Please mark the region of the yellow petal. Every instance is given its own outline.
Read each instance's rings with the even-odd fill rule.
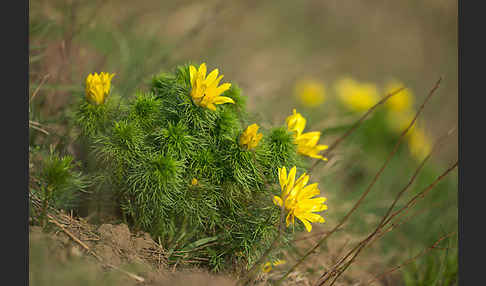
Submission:
[[[308,232],[311,232],[312,228],[312,226],[305,218],[301,217],[300,217],[296,215],[299,220],[303,223],[305,227]]]
[[[325,222],[324,218],[317,214],[311,213],[303,213],[305,214],[301,214],[300,217],[298,216],[299,219],[304,219],[314,223],[323,223]]]
[[[276,196],[274,196],[273,199],[274,204],[281,207],[283,204],[282,199],[280,197]]]
[[[220,81],[223,77],[223,75],[221,75],[218,77],[213,81],[212,82],[209,86],[208,84],[208,89],[213,90],[211,89],[215,89],[218,85]]]
[[[299,189],[299,190],[308,183],[310,177],[304,173],[298,178],[295,184],[294,189]]]
[[[317,188],[318,184],[319,183],[314,183],[307,186],[300,191],[297,198],[299,201],[312,198],[314,196],[320,194],[320,190]]]
[[[196,67],[195,67],[192,65],[189,66],[190,73],[190,77],[191,87],[194,87],[196,78],[197,76],[197,72]]]
[[[217,77],[218,73],[218,69],[214,69],[207,77],[204,82],[207,86],[210,86],[214,81]]]
[[[205,63],[203,63],[199,66],[198,73],[198,78],[202,79],[203,80],[205,79],[206,75],[207,68]]]
[[[286,226],[288,227],[289,225],[294,223],[294,217],[291,212],[289,212],[286,218]]]
[[[296,170],[296,166],[294,166],[290,171],[288,177],[287,176],[287,181],[286,194],[292,190],[295,182]]]
[[[225,83],[221,85],[215,89],[215,91],[216,95],[220,95],[221,94],[227,90],[230,89],[231,85],[231,83]]]
[[[215,98],[214,97],[213,103],[216,104],[233,103],[233,104],[235,103],[232,98],[227,97],[219,96]]]

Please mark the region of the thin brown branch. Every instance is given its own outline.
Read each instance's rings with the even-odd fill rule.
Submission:
[[[345,216],[334,228],[321,238],[317,244],[313,247],[295,264],[277,281],[277,286],[298,266],[312,253],[324,243],[328,237],[332,235],[336,230],[342,226],[360,205],[371,190],[386,167],[393,156],[394,156],[407,133],[414,124],[418,117],[421,113],[425,106],[439,86],[442,79],[440,77],[434,86],[430,91],[428,95],[416,113],[413,119],[407,127],[401,134],[391,153],[388,156],[385,162],[373,179],[365,191],[349,212]]]

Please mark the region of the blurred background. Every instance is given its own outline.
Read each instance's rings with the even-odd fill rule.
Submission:
[[[68,122],[74,99],[84,96],[84,80],[89,73],[102,71],[116,74],[113,80],[113,91],[123,97],[132,97],[136,90],[145,89],[152,76],[160,72],[171,71],[177,64],[206,62],[209,70],[217,68],[224,74],[224,80],[240,86],[246,96],[251,117],[265,128],[283,124],[294,108],[308,119],[306,131],[322,131],[320,144],[330,144],[345,131],[372,105],[394,88],[407,87],[402,97],[380,108],[335,151],[328,163],[319,164],[313,172],[313,180],[320,182],[321,191],[328,199],[329,210],[325,213],[326,223],[318,227],[322,231],[332,228],[361,195],[392,149],[400,134],[438,79],[442,78],[441,85],[420,116],[411,135],[407,138],[358,212],[352,216],[344,234],[329,243],[337,248],[368,233],[385,212],[394,197],[408,181],[435,140],[457,127],[458,119],[457,1],[448,0],[406,1],[287,1],[211,1],[31,0],[30,5],[29,41],[30,61],[29,77],[31,94],[30,119],[38,123],[45,132],[30,129],[30,147],[51,146],[64,153],[72,153],[82,160],[82,153],[72,139],[76,133]],[[438,184],[428,197],[421,201],[413,218],[388,235],[364,254],[361,266],[350,272],[360,276],[360,271],[378,273],[410,257],[446,233],[457,229],[457,171]],[[428,258],[419,259],[393,279],[409,285],[432,285],[429,281],[440,281],[437,277],[455,276],[457,250],[446,252],[452,266],[444,266],[444,253],[433,254]],[[449,136],[428,163],[408,194],[409,198],[428,185],[458,158],[457,130]],[[325,261],[327,251],[319,261]]]

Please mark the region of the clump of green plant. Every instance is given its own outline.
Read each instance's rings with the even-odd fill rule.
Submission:
[[[99,165],[95,171],[107,190],[112,189],[123,214],[134,227],[149,232],[167,248],[172,262],[183,263],[189,260],[210,267],[214,270],[240,265],[248,266],[255,262],[270,245],[279,232],[280,209],[274,205],[271,199],[281,191],[275,186],[279,181],[279,167],[304,166],[297,153],[318,157],[317,152],[324,149],[324,145],[316,145],[320,134],[310,134],[301,139],[302,143],[296,144],[295,133],[284,126],[260,130],[258,124],[249,124],[244,98],[239,87],[229,83],[218,84],[222,78],[217,69],[206,75],[206,66],[203,62],[197,71],[193,65],[178,66],[173,73],[162,73],[153,77],[149,91],[136,93],[134,97],[108,97],[112,75],[103,73],[88,76],[86,83],[86,96],[88,100],[81,103],[76,118],[76,122],[89,142]],[[292,228],[284,230],[283,241],[289,241],[293,232]],[[296,127],[302,132],[305,122]],[[295,230],[303,229],[302,225],[296,225]]]
[[[49,207],[66,210],[71,210],[79,206],[81,199],[81,195],[86,192],[90,184],[90,179],[80,171],[80,167],[78,163],[74,161],[74,158],[70,155],[61,156],[51,149],[49,155],[42,158],[41,162],[36,162],[37,165],[31,173],[32,180],[35,184],[31,186],[30,192],[43,202],[42,212],[38,214],[41,221],[45,225],[47,211]]]

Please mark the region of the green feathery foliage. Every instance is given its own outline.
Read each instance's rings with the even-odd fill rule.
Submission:
[[[51,150],[51,154],[40,162],[40,166],[32,175],[37,186],[30,190],[49,205],[58,209],[70,210],[78,206],[80,202],[80,197],[86,190],[89,186],[89,178],[78,170],[78,165],[70,155],[60,156]]]
[[[103,185],[111,185],[110,190],[116,190],[116,198],[124,214],[135,227],[149,232],[167,248],[172,262],[196,261],[215,270],[240,265],[250,266],[268,248],[277,234],[280,209],[272,203],[272,196],[281,193],[278,185],[278,168],[284,166],[289,169],[299,163],[293,138],[284,126],[269,130],[260,130],[264,135],[256,148],[249,150],[239,144],[239,137],[247,126],[246,98],[241,95],[241,89],[234,85],[221,95],[233,99],[235,103],[218,105],[216,112],[196,105],[190,96],[191,88],[189,65],[178,66],[174,73],[162,73],[152,78],[150,92],[136,92],[134,98],[118,101],[115,105],[110,95],[102,105],[81,104],[77,113],[76,120],[84,136],[91,142],[92,150],[98,160],[97,177],[104,179]],[[292,230],[287,230],[284,239],[288,240],[292,234]]]

